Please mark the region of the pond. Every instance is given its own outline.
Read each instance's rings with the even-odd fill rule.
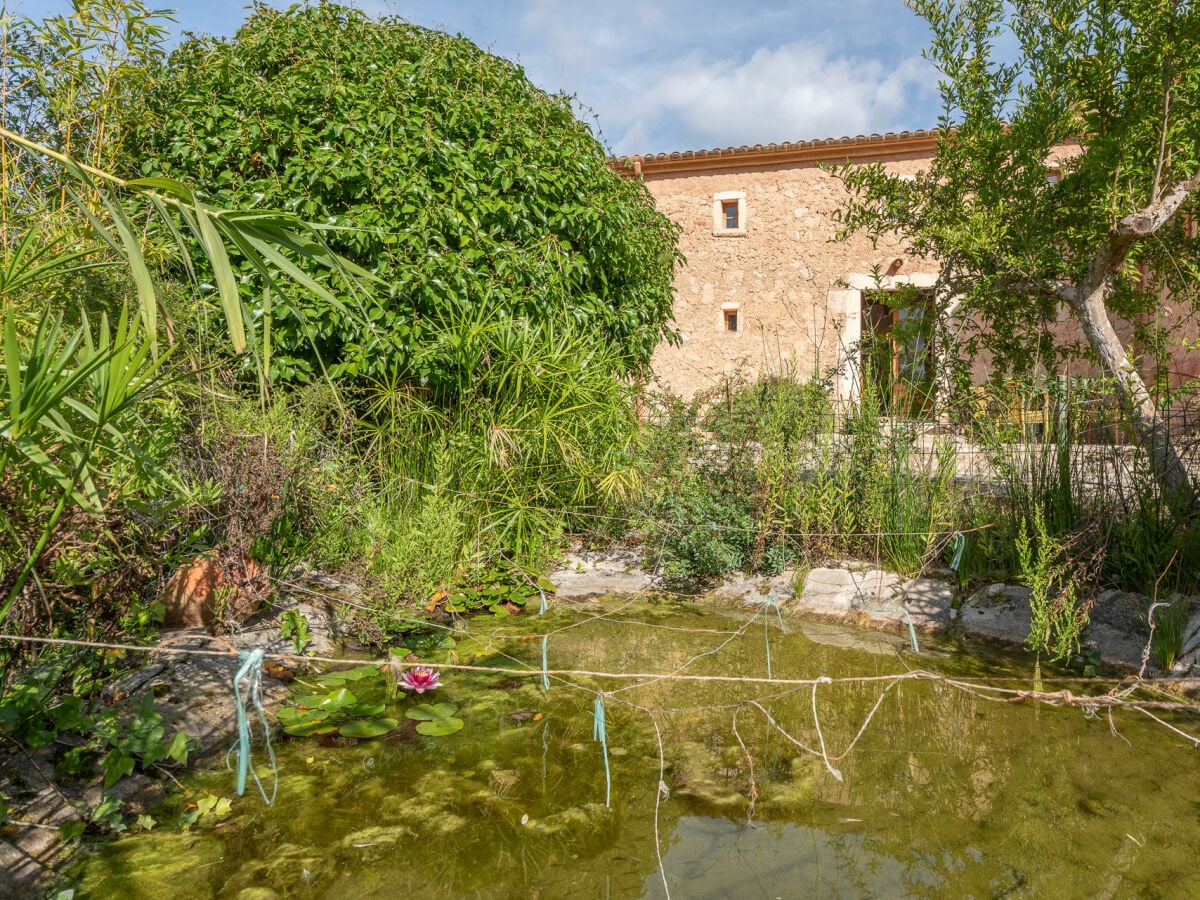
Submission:
[[[92,847],[70,875],[77,897],[170,898],[371,897],[589,898],[966,897],[1172,897],[1200,895],[1200,798],[1193,745],[1132,709],[1092,718],[1078,709],[998,702],[943,680],[870,680],[922,669],[985,685],[1034,686],[1029,656],[924,641],[915,655],[907,638],[781,619],[771,610],[743,611],[643,600],[551,608],[544,616],[476,619],[415,649],[422,659],[469,661],[502,669],[541,668],[543,633],[549,669],[602,673],[663,673],[763,679],[834,679],[818,686],[729,680],[623,679],[575,674],[550,679],[499,672],[444,671],[442,686],[427,694],[386,700],[382,678],[349,683],[360,702],[384,702],[401,727],[373,740],[290,738],[276,741],[279,796],[269,808],[251,786],[226,815],[207,815],[182,832],[183,799],[169,799],[154,814],[158,827]],[[423,703],[450,703],[464,727],[450,734],[419,734],[405,714]],[[231,798],[234,778],[222,766],[190,776],[189,788]],[[1046,689],[1102,692],[1109,684],[1058,681],[1046,670]],[[597,695],[603,689],[604,746],[596,738]],[[272,779],[260,746],[254,756],[269,792]],[[301,693],[330,688],[310,682]]]

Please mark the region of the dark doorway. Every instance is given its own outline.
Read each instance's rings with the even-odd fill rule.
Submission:
[[[862,364],[864,397],[878,402],[882,414],[920,418],[932,408],[933,378],[932,329],[933,318],[929,295],[915,290],[895,291],[864,291],[862,311]]]

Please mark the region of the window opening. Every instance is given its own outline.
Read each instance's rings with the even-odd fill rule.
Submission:
[[[724,237],[743,236],[747,235],[746,222],[747,224],[746,196],[744,191],[726,191],[713,194],[712,213],[712,227],[714,236]]]
[[[862,351],[864,384],[877,400],[882,414],[912,417],[919,417],[932,408],[934,386],[933,369],[933,312],[930,293],[909,288],[898,291],[864,291],[862,315],[863,328]]]
[[[739,227],[738,204],[736,201],[722,201],[722,211],[724,226],[727,230],[734,230]]]
[[[732,332],[736,333],[738,330],[738,310],[723,310],[725,330],[728,332]]]

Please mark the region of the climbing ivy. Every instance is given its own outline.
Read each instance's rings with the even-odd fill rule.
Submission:
[[[380,276],[374,295],[344,307],[312,295],[269,298],[252,271],[244,272],[243,297],[254,318],[272,319],[275,379],[305,381],[325,368],[333,375],[412,378],[435,387],[462,384],[464,372],[446,373],[428,353],[413,352],[481,308],[502,320],[563,320],[619,352],[616,364],[627,373],[644,368],[658,342],[668,336],[678,228],[657,210],[643,184],[617,174],[590,128],[576,117],[570,97],[546,93],[529,83],[520,66],[482,51],[466,39],[323,2],[280,12],[259,3],[233,39],[191,37],[180,46],[157,77],[128,147],[137,175],[167,175],[206,186],[220,205],[286,209],[325,226],[332,248]],[[474,366],[487,366],[487,354],[459,353]]]

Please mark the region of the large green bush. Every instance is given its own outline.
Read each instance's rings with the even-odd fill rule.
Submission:
[[[128,148],[138,175],[168,175],[206,186],[221,205],[293,210],[306,220],[327,223],[331,246],[381,279],[372,295],[340,306],[311,296],[275,297],[267,309],[260,284],[248,271],[242,294],[253,315],[271,318],[275,378],[304,381],[326,367],[330,374],[413,379],[451,397],[488,360],[471,346],[453,346],[436,355],[416,352],[480,305],[504,319],[568,319],[620,354],[614,358],[625,373],[643,368],[657,343],[669,334],[677,227],[657,211],[644,185],[613,172],[601,143],[574,114],[570,97],[545,93],[528,82],[519,66],[484,52],[468,41],[387,17],[377,19],[330,3],[281,11],[259,4],[233,40],[192,37],[176,50],[158,77]]]

